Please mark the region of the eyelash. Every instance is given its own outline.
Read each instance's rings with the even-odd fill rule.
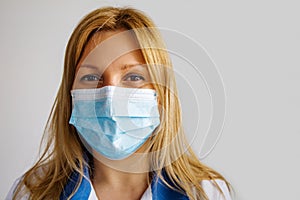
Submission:
[[[126,75],[124,80],[127,81],[143,81],[146,79],[142,76],[137,74],[130,74]],[[137,78],[139,78],[139,80],[134,80]],[[131,79],[133,76],[134,79],[133,80]],[[129,78],[132,80],[127,80]]]
[[[89,81],[87,82],[94,81],[100,81],[101,78],[97,75],[91,74],[87,74],[89,75],[85,75],[79,80],[84,81]],[[93,80],[91,80],[92,77]]]
[[[143,81],[146,79],[142,76],[137,74],[129,74],[125,76],[124,81]],[[91,74],[87,74],[89,75],[85,75],[79,80],[84,81],[92,82],[95,81],[101,81],[102,77],[101,79],[98,75]],[[140,80],[135,80],[138,78]]]

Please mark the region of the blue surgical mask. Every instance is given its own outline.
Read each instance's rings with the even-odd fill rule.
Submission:
[[[80,135],[91,148],[111,160],[121,160],[133,154],[137,149],[143,145],[160,123],[157,99],[155,90],[149,89],[125,88],[113,86],[107,86],[102,88],[92,89],[77,89],[71,91],[73,108],[69,123],[75,126],[76,129]]]

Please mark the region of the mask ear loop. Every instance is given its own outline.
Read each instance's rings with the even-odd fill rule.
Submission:
[[[155,129],[152,133],[150,137],[151,144],[152,142],[153,144],[154,140],[160,131],[161,131],[162,127],[162,122],[164,122],[164,116],[163,112],[164,114],[164,110],[162,106],[162,104],[161,106],[158,102],[158,106],[160,118],[160,123]]]

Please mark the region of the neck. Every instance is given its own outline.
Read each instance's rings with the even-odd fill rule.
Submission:
[[[128,200],[126,199],[135,200],[140,199],[150,183],[149,178],[149,172],[136,173],[125,171],[121,171],[117,168],[113,168],[112,166],[108,166],[107,163],[97,160],[99,159],[94,158],[94,172],[92,182],[93,186],[95,189],[96,194],[99,199],[111,199],[109,200],[121,199]],[[121,161],[110,161],[110,165],[115,162],[119,165],[123,162]]]
[[[102,185],[108,185],[117,188],[139,187],[144,186],[142,187],[146,189],[150,183],[148,166],[147,157],[136,157],[132,156],[123,160],[110,160],[98,154],[98,155],[94,157],[93,184]]]

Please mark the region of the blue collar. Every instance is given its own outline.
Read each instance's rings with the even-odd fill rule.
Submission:
[[[156,176],[155,175],[151,183],[152,199],[153,200],[188,200],[189,198],[185,195],[168,187],[161,179]],[[91,184],[89,178],[90,178],[89,173],[88,166],[84,167],[84,173],[86,177],[82,179],[81,184],[72,198],[72,200],[87,200],[89,197],[90,193],[92,189]],[[60,200],[67,200],[68,198],[72,193],[80,179],[80,174],[76,171],[71,174],[71,175],[60,197]],[[162,174],[165,180],[172,186],[174,186],[174,185],[167,176],[165,172],[163,170]]]

